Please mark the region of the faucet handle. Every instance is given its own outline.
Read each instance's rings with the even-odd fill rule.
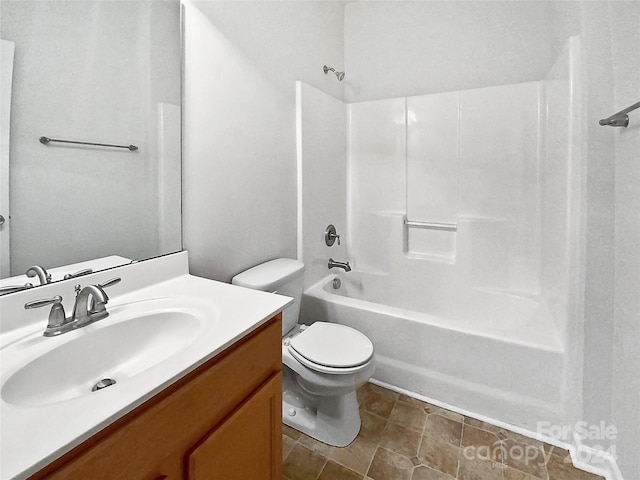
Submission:
[[[64,275],[63,279],[65,280],[70,279],[89,274],[93,273],[93,269],[92,268],[88,268],[73,273],[69,273]]]
[[[66,323],[67,323],[66,316],[62,302],[62,297],[58,295],[48,299],[37,300],[25,303],[24,308],[27,309],[31,309],[43,307],[51,304],[53,305],[49,314],[47,329],[44,334],[48,336],[47,333],[50,329],[54,329],[60,327]]]
[[[49,299],[44,299],[32,301],[25,303],[24,308],[27,309],[31,309],[43,307],[52,304],[56,305],[61,304],[62,300],[61,296],[57,295]]]
[[[107,281],[102,284],[97,284],[97,286],[103,289],[106,288],[110,287],[120,282],[121,280],[121,278],[120,277],[116,277]]]

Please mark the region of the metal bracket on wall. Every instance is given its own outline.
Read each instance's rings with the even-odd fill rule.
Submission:
[[[599,121],[599,125],[603,126],[622,127],[626,128],[629,124],[629,118],[628,113],[636,109],[640,108],[640,102],[638,102],[606,118]]]

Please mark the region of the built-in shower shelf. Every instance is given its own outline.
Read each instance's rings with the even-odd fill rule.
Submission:
[[[404,220],[404,224],[409,227],[422,228],[427,229],[449,231],[457,231],[457,225],[455,224],[429,222],[411,221],[406,218]]]

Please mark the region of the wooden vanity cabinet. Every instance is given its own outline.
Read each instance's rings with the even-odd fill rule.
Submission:
[[[280,480],[282,451],[282,412],[281,314],[267,323],[75,448],[34,475],[30,479],[153,480]]]

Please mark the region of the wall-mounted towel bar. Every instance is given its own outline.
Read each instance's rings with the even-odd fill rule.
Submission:
[[[602,126],[627,127],[629,123],[629,118],[627,114],[632,111],[636,109],[640,108],[640,102],[638,102],[614,114],[609,117],[600,120],[599,123]]]
[[[410,221],[406,218],[404,220],[404,224],[408,226],[413,227],[428,229],[450,231],[457,231],[457,224],[449,224],[428,222],[424,222]]]
[[[51,138],[43,136],[38,139],[43,145],[47,145],[51,142],[63,143],[96,146],[119,148],[127,149],[131,151],[135,151],[138,150],[138,147],[134,145],[122,145],[108,144],[88,142],[79,141],[75,141],[56,139]]]

